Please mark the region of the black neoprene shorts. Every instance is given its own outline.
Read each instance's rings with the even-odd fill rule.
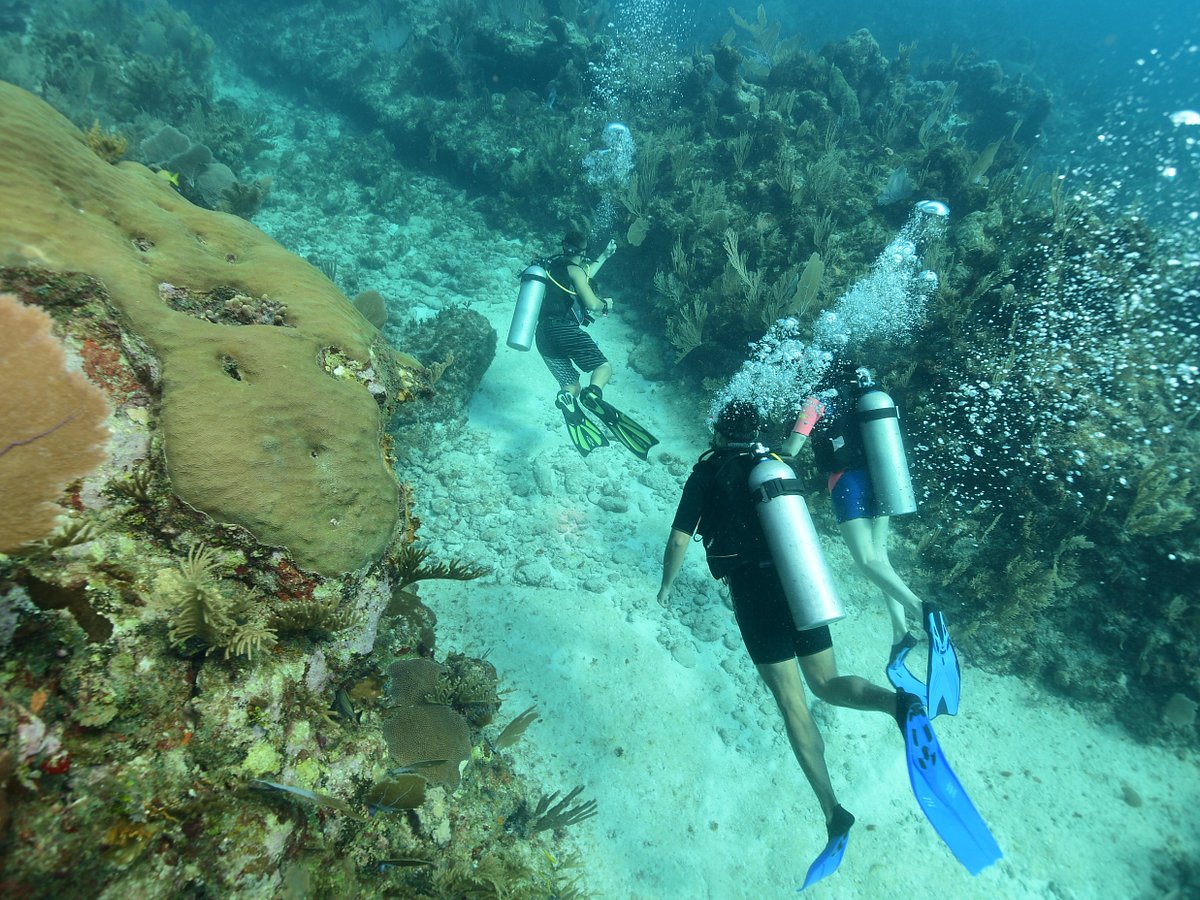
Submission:
[[[776,570],[770,566],[760,568],[751,566],[733,572],[726,578],[732,594],[735,614],[745,645],[753,662],[759,664],[783,662],[796,657],[810,656],[833,647],[829,626],[802,631],[796,629]]]
[[[608,361],[591,337],[572,319],[548,319],[539,322],[535,337],[538,351],[561,387],[565,387],[576,382],[578,378],[576,367],[583,372],[592,372]]]

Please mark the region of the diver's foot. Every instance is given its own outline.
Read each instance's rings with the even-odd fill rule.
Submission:
[[[565,411],[571,409],[574,405],[575,398],[573,393],[566,389],[558,391],[555,400],[555,406],[561,410]]]
[[[893,644],[890,652],[888,665],[890,666],[903,654],[917,646],[918,642],[918,638],[910,632],[906,632],[904,636],[897,642]]]
[[[842,834],[846,834],[855,823],[855,817],[839,804],[835,809],[829,822],[827,822],[827,832],[830,839]]]
[[[895,718],[902,733],[907,739],[906,728],[911,710],[924,713],[924,704],[920,698],[899,688],[896,693],[896,703]]]

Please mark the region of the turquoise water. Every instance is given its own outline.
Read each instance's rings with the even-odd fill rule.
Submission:
[[[156,4],[11,4],[0,10],[1,77],[38,93],[85,130],[94,118],[129,137],[127,158],[182,175],[181,191],[192,202],[236,212],[326,273],[349,298],[374,290],[385,300],[387,342],[421,356],[431,323],[458,323],[469,309],[501,337],[507,330],[522,268],[554,251],[566,228],[584,229],[593,255],[617,241],[596,288],[615,304],[589,331],[614,365],[605,396],[661,439],[644,463],[615,443],[582,458],[568,443],[551,376],[537,355],[448,337],[455,358],[440,396],[393,422],[397,478],[412,486],[422,543],[434,558],[487,565],[483,580],[423,584],[421,598],[438,616],[437,652],[487,657],[507,691],[500,721],[535,703],[543,718],[510,752],[516,772],[550,792],[582,785],[599,810],[546,847],[579,852],[585,885],[599,897],[756,897],[792,894],[825,839],[820,809],[791,752],[779,712],[742,647],[727,594],[691,547],[667,605],[656,600],[672,517],[691,466],[713,437],[708,422],[728,398],[750,399],[770,421],[765,437],[777,445],[835,354],[865,358],[900,405],[920,512],[894,522],[892,562],[916,593],[944,607],[965,671],[961,713],[934,722],[946,754],[1005,855],[973,879],[938,838],[914,800],[894,722],[807,697],[839,800],[859,818],[844,862],[816,896],[1095,897],[1188,896],[1197,890],[1195,716],[1199,671],[1195,462],[1200,325],[1200,16],[1188,5],[954,4],[804,9],[648,2],[185,3],[186,20]],[[883,684],[892,627],[879,593],[854,566],[806,451],[797,469],[848,615],[832,632],[840,670]],[[913,208],[923,198],[947,203],[950,217],[932,227]],[[186,153],[162,150],[164,125],[185,135]]]

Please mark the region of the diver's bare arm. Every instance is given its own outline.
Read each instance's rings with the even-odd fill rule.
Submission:
[[[587,269],[587,275],[591,278],[595,278],[598,273],[607,260],[614,254],[617,247],[615,240],[610,240],[605,249],[600,255]]]
[[[602,300],[597,297],[589,284],[585,271],[580,267],[573,264],[568,267],[568,273],[578,297],[588,311],[603,313],[611,306],[611,300]]]
[[[669,596],[672,585],[682,566],[688,546],[691,541],[692,536],[673,527],[664,550],[662,580],[658,596],[659,602],[665,604]]]
[[[780,448],[779,455],[794,458],[807,440],[813,428],[824,414],[825,406],[817,397],[813,396],[807,399],[791,432]]]

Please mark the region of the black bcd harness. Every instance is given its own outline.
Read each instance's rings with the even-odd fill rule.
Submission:
[[[696,464],[695,471],[703,466],[716,467],[706,490],[697,532],[705,547],[707,561],[713,577],[720,579],[747,565],[757,565],[770,560],[770,553],[755,507],[755,499],[748,487],[749,471],[761,456],[741,450],[728,451],[707,451]]]

